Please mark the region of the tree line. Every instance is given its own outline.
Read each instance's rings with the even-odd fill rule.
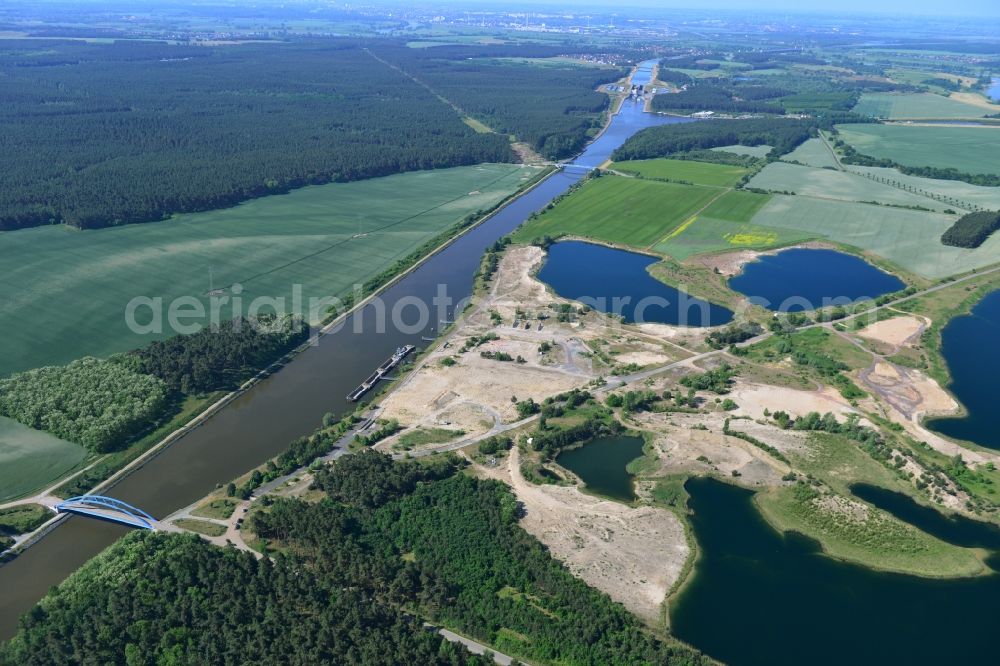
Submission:
[[[116,361],[87,357],[63,366],[48,366],[31,370],[0,380],[0,414],[30,427],[48,432],[62,439],[80,444],[95,452],[105,452],[119,448],[157,421],[169,406],[167,385],[155,377],[137,372]]]
[[[694,79],[680,92],[656,95],[652,102],[652,109],[656,111],[712,111],[726,113],[763,113],[779,115],[784,114],[784,109],[779,103],[768,101],[789,94],[788,90],[766,86],[738,86],[713,81]]]
[[[198,394],[224,389],[232,389],[307,339],[310,328],[299,320],[288,317],[278,319],[272,316],[261,316],[251,320],[239,317],[224,321],[215,327],[207,327],[194,334],[174,336],[166,340],[152,342],[144,347],[129,353],[128,359],[137,371],[158,377],[173,389],[188,394]]]
[[[0,413],[25,425],[82,445],[95,452],[106,452],[122,448],[164,420],[175,408],[182,396],[232,389],[307,339],[310,329],[296,319],[264,315],[251,320],[237,318],[189,335],[178,335],[108,359],[83,358],[62,366],[48,366],[19,373],[0,380]]]
[[[768,157],[776,157],[789,152],[815,134],[817,125],[816,121],[809,119],[768,118],[717,120],[673,124],[644,129],[631,137],[611,156],[616,161],[663,157],[668,155],[738,144],[748,146],[769,145],[773,147]]]
[[[946,245],[964,248],[976,248],[980,246],[996,231],[1000,228],[1000,211],[984,211],[967,214],[958,219],[950,228],[945,231],[941,238],[941,242]]]

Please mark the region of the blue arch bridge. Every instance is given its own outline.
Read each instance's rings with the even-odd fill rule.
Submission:
[[[153,517],[141,510],[115,498],[96,495],[85,495],[68,498],[54,507],[57,512],[64,513],[71,513],[107,521],[128,526],[133,528],[155,530],[156,521]]]

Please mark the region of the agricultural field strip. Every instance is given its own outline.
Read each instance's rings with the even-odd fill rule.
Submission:
[[[953,168],[965,173],[978,174],[985,173],[1000,174],[1000,127],[986,126],[978,127],[923,126],[872,124],[837,125],[839,136],[861,154],[881,159],[889,159],[906,166],[916,167],[927,166],[941,168]]]
[[[697,255],[748,249],[758,249],[762,250],[791,245],[815,239],[819,235],[782,228],[757,225],[747,222],[737,222],[700,215],[696,223],[687,228],[684,233],[677,236],[664,243],[658,244],[654,249],[679,261]]]
[[[244,285],[256,279],[290,267],[294,265],[325,253],[335,248],[342,246],[356,238],[352,236],[338,240],[304,256],[262,272],[257,273],[236,282]],[[365,235],[383,232],[421,217],[466,198],[469,194],[459,194],[458,196],[414,213],[406,217],[365,230]],[[510,174],[504,174],[481,186],[487,189],[504,179]]]
[[[537,173],[534,169],[510,165],[482,165],[429,172],[415,172],[359,182],[304,188],[286,195],[255,200],[234,208],[181,216],[169,221],[82,232],[54,226],[0,234],[0,266],[11,293],[0,308],[0,324],[7,335],[0,356],[0,375],[43,365],[67,362],[86,355],[104,356],[146,344],[151,336],[138,336],[127,329],[123,315],[125,304],[135,296],[162,297],[165,303],[178,296],[193,296],[205,303],[211,278],[217,288],[249,280],[243,306],[255,295],[288,297],[294,284],[302,284],[303,297],[339,295],[372,276],[470,214],[498,203]],[[339,245],[335,262],[326,250]]]
[[[872,179],[888,181],[911,191],[921,191],[931,194],[937,200],[955,209],[973,210],[976,206],[988,209],[1000,209],[1000,187],[993,187],[974,185],[960,181],[933,179],[917,176],[906,175],[894,168],[868,167],[845,165],[847,171]]]
[[[680,235],[698,220],[700,214],[721,198],[727,193],[732,191],[732,188],[721,191],[718,195],[708,202],[681,224],[669,233],[663,239],[654,242],[646,248],[651,249],[660,244],[666,243],[673,238]]]
[[[863,95],[854,109],[855,113],[867,116],[897,120],[938,119],[949,120],[981,118],[987,114],[987,109],[933,93],[907,93],[903,94],[885,93],[868,93]]]
[[[832,168],[839,169],[839,163],[830,152],[823,139],[819,138],[814,138],[806,141],[790,153],[781,157],[782,161],[794,163],[797,162],[809,167],[822,168]]]
[[[640,248],[646,247],[689,218],[707,202],[717,197],[720,188],[689,185],[611,175],[586,181],[582,187],[545,212],[520,227],[513,235],[515,241],[528,243],[545,235],[553,237],[568,235],[587,237],[606,242]]]
[[[744,167],[702,162],[664,158],[622,161],[612,163],[611,169],[617,172],[636,174],[647,178],[689,182],[699,186],[733,187],[748,170]]]
[[[857,173],[778,162],[772,162],[750,180],[747,186],[778,193],[793,192],[797,195],[823,199],[866,203],[874,201],[883,204],[906,207],[918,207],[942,212],[950,206],[929,196],[878,182]]]
[[[1000,262],[1000,235],[994,235],[979,248],[972,250],[949,247],[940,243],[940,237],[954,222],[956,216],[860,203],[803,196],[776,195],[752,219],[753,224],[804,232],[874,253],[911,272],[930,279],[938,279],[991,265]]]
[[[35,430],[6,417],[0,417],[0,502],[8,502],[36,489],[42,485],[59,478],[84,463],[88,453],[84,447],[58,438],[43,431]],[[1,509],[9,504],[0,504]]]
[[[709,150],[717,152],[727,152],[739,155],[754,157],[759,158],[764,158],[771,151],[773,147],[769,145],[750,146],[746,146],[738,144],[711,148]]]

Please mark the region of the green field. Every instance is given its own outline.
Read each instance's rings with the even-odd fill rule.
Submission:
[[[709,149],[714,151],[734,153],[734,154],[760,158],[764,158],[772,150],[772,146],[767,145],[751,146],[746,146],[738,144],[719,147]]]
[[[581,236],[639,248],[648,247],[676,229],[721,193],[719,189],[608,175],[586,181],[582,187],[559,202],[555,207],[523,225],[514,235],[514,241],[526,243],[543,236],[557,237],[563,235]]]
[[[88,454],[82,446],[64,441],[43,432],[31,429],[5,417],[0,417],[0,502],[8,501],[31,492],[56,480],[83,462]]]
[[[730,191],[714,201],[702,212],[703,216],[735,222],[749,222],[754,216],[770,199],[771,195],[742,191]]]
[[[225,534],[227,527],[210,521],[188,518],[182,518],[174,521],[174,524],[182,529],[187,530],[210,537],[217,537]]]
[[[798,231],[780,229],[751,224],[751,219],[771,200],[771,195],[740,191],[730,191],[710,205],[691,223],[685,226],[680,232],[653,246],[655,250],[680,260],[699,254],[744,249],[763,249],[795,243],[813,237]]]
[[[837,168],[837,163],[829,148],[825,144],[822,139],[814,138],[806,141],[790,153],[784,155],[781,159],[788,162],[796,162],[807,166],[819,168]]]
[[[578,58],[559,56],[553,57],[492,57],[472,58],[473,62],[527,65],[542,67],[562,67],[571,66],[597,68],[612,69],[613,66]]]
[[[226,520],[230,518],[237,505],[237,501],[227,497],[212,500],[202,504],[191,511],[191,515],[200,517],[211,518],[219,520]]]
[[[753,224],[799,231],[810,235],[821,236],[873,252],[916,274],[933,279],[964,272],[1000,261],[1000,236],[995,235],[974,251],[944,246],[940,242],[940,236],[955,220],[957,216],[856,203],[833,201],[801,196],[775,196],[752,220]]]
[[[953,168],[965,173],[980,174],[987,173],[1000,174],[1000,127],[970,127],[887,125],[859,124],[838,126],[841,138],[862,154],[882,159],[889,159],[906,166],[928,166],[942,168]]]
[[[310,296],[335,296],[349,293],[353,284],[369,279],[477,210],[490,208],[539,171],[505,163],[401,174],[358,182],[308,187],[286,194],[254,200],[229,209],[180,216],[168,221],[88,231],[48,227],[0,233],[0,275],[4,276],[5,300],[0,308],[0,328],[5,336],[0,351],[0,376],[41,365],[62,364],[86,355],[104,356],[143,345],[156,336],[138,336],[125,325],[125,306],[134,296],[163,297],[164,310],[175,297],[192,296],[207,307],[210,282],[217,289],[241,283],[244,312],[255,297],[290,297],[298,283],[307,308]]]
[[[801,93],[783,97],[778,100],[782,105],[787,113],[799,113],[817,110],[832,110],[840,105],[849,102],[852,94],[848,92],[817,92],[815,93]]]
[[[19,504],[5,509],[0,509],[0,535],[25,534],[34,530],[53,517],[52,511],[43,505],[37,504]]]
[[[694,161],[659,158],[660,159],[633,160],[613,163],[611,168],[615,170],[639,175],[646,178],[688,182],[698,185],[729,187],[736,185],[748,170],[742,167]]]
[[[962,181],[934,179],[905,175],[895,169],[872,167],[846,166],[848,170],[856,173],[868,175],[879,179],[892,181],[913,189],[919,192],[929,192],[941,197],[946,197],[954,200],[954,205],[968,209],[972,206],[977,206],[987,209],[1000,209],[1000,187],[977,186]],[[946,199],[945,204],[952,203]]]
[[[820,198],[857,202],[876,202],[889,205],[916,207],[942,211],[949,207],[945,203],[886,184],[880,183],[856,174],[834,170],[800,166],[781,162],[773,162],[751,179],[747,186],[779,193],[789,193]]]
[[[930,93],[872,93],[863,95],[853,111],[861,115],[889,119],[959,119],[980,118],[988,113],[985,109],[946,97]]]
[[[687,75],[692,78],[719,78],[728,76],[728,72],[722,69],[707,70],[678,68],[672,67],[668,69],[670,71],[679,72]]]
[[[789,245],[816,237],[804,232],[729,221],[699,215],[696,221],[675,237],[654,246],[654,250],[668,255],[680,261],[695,255],[716,252],[750,249],[758,250]]]

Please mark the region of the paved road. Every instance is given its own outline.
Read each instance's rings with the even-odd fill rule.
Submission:
[[[464,645],[472,654],[482,655],[488,652],[492,653],[494,662],[503,666],[508,666],[514,661],[512,657],[498,652],[480,643],[464,637],[446,629],[440,629],[439,632],[447,641]]]

